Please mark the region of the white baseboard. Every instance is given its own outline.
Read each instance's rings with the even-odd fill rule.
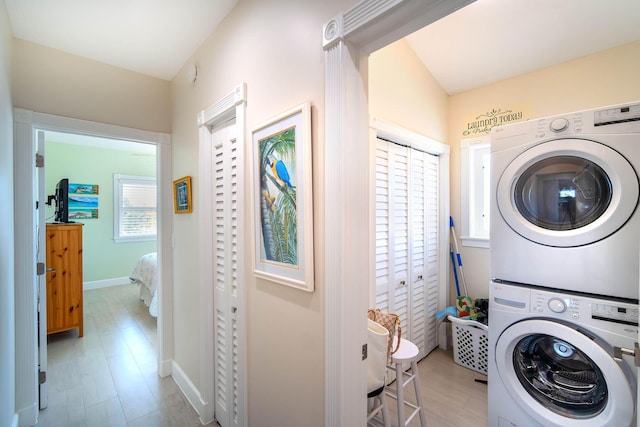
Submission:
[[[124,285],[130,285],[131,283],[128,277],[122,277],[116,278],[99,280],[88,282],[83,282],[83,291],[108,287]]]
[[[159,370],[158,372],[160,377],[166,377],[172,374],[172,365],[173,361],[171,360],[163,360],[165,361],[160,361]]]
[[[174,360],[172,363],[172,377],[182,392],[199,416],[202,423],[207,424],[213,421],[213,411],[212,404],[204,402],[199,391],[180,367]],[[210,419],[202,419],[205,418],[209,418],[209,414],[211,414]]]
[[[18,411],[18,413],[14,415],[14,425],[23,426],[32,426],[36,424],[38,420],[39,408],[38,401]]]
[[[12,422],[11,427],[18,427],[19,424],[18,423],[19,418],[17,413],[15,414],[14,414]]]

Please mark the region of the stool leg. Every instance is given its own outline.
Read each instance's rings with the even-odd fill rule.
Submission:
[[[398,422],[399,427],[406,427],[405,408],[404,387],[403,385],[404,381],[402,368],[402,364],[403,363],[399,362],[395,364],[396,380],[397,409],[398,407]]]
[[[419,412],[421,427],[426,427],[426,418],[424,410],[424,404],[422,398],[421,389],[417,364],[417,361],[413,360],[411,363],[412,374],[414,375],[414,383],[417,406],[419,407]]]
[[[380,400],[381,398],[382,408],[382,416],[384,424],[384,427],[391,427],[390,419],[390,415],[387,406],[386,393],[384,392],[379,395]]]

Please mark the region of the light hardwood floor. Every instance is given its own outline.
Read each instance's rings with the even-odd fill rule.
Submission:
[[[79,426],[104,427],[185,427],[201,425],[195,412],[170,377],[160,379],[156,372],[156,320],[149,316],[148,310],[138,298],[138,287],[131,285],[92,290],[84,292],[84,338],[78,338],[77,330],[48,335],[49,365],[48,370],[49,406],[41,411],[38,426],[55,427]],[[418,364],[428,427],[487,426],[487,386],[474,380],[487,377],[454,363],[451,351],[437,349]],[[387,397],[393,425],[397,425],[395,401]],[[408,387],[408,399],[415,403],[413,389]],[[419,418],[415,418],[409,426],[420,426]]]
[[[200,426],[198,416],[170,377],[160,378],[157,374],[156,349],[156,320],[149,315],[147,307],[138,299],[138,286],[126,285],[88,291],[84,292],[84,338],[78,338],[77,330],[48,335],[48,370],[49,398],[48,407],[40,412],[38,426],[137,427],[156,426],[177,427]]]
[[[418,363],[418,368],[422,395],[426,418],[427,427],[463,427],[467,426],[482,427],[487,427],[488,423],[487,404],[487,385],[474,380],[486,380],[487,376],[461,366],[454,363],[451,350],[445,351],[438,348],[432,352],[424,359]],[[396,401],[387,396],[387,401],[390,412],[392,426],[398,426]],[[405,388],[406,399],[411,402],[416,402],[413,382]],[[418,414],[408,425],[412,427],[420,427],[420,422]],[[395,382],[389,386],[395,389]],[[412,412],[406,410],[407,415]]]

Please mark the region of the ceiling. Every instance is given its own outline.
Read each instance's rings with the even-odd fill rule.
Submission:
[[[15,37],[77,55],[170,81],[194,52],[209,36],[239,0],[4,0]]]
[[[408,42],[446,92],[453,94],[526,73],[640,39],[640,0],[479,0],[474,3],[407,37]],[[5,0],[14,36],[32,42],[166,80],[171,80],[188,59],[233,8],[238,0]]]
[[[447,93],[451,95],[571,60],[617,46],[640,40],[640,0],[479,0],[407,37],[409,43],[425,65]]]

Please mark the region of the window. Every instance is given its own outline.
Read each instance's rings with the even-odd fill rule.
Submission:
[[[490,203],[490,136],[466,139],[461,140],[461,186],[462,234],[461,238],[463,246],[489,247]]]
[[[156,181],[155,177],[135,176],[114,174],[114,240],[118,242],[152,240],[156,240],[157,230],[157,200]]]

